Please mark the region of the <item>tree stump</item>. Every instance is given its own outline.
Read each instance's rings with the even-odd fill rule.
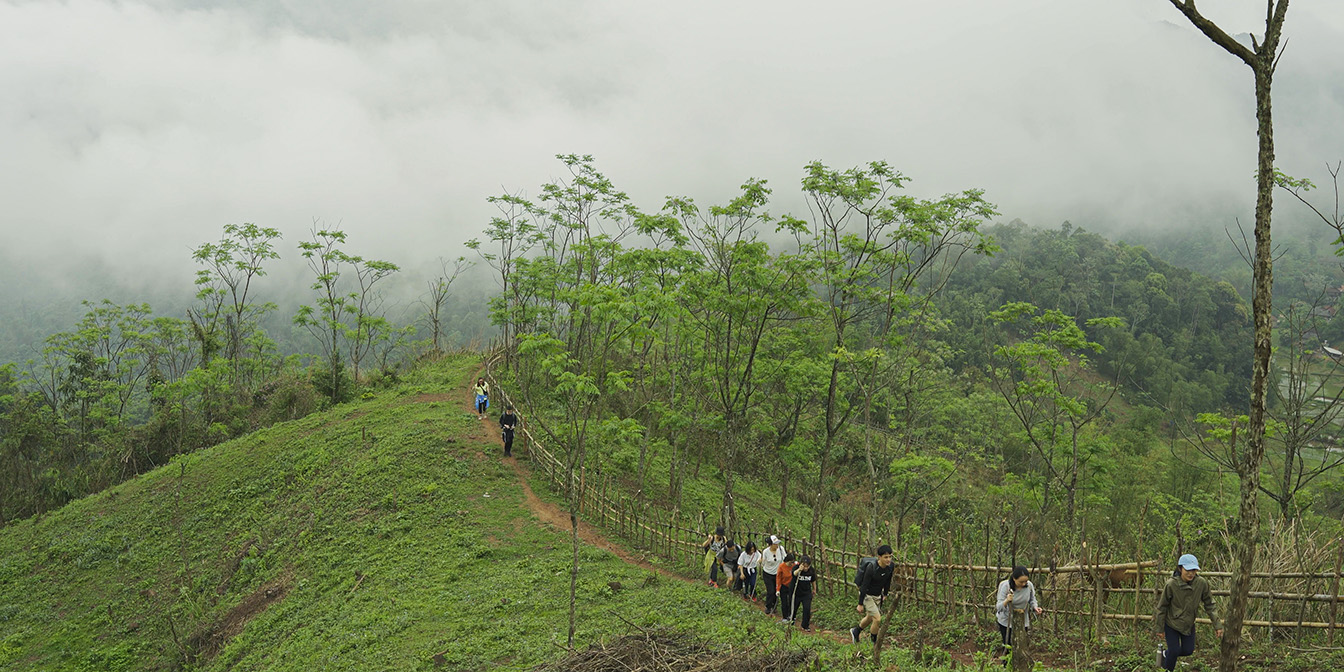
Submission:
[[[1025,626],[1026,614],[1021,610],[1013,609],[1011,616],[1012,627],[1010,652],[1011,668],[1014,672],[1030,672],[1034,666],[1034,658],[1030,638],[1030,632]]]

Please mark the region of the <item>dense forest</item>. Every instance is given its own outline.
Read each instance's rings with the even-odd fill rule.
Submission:
[[[501,212],[475,246],[499,275],[503,289],[491,311],[507,346],[508,367],[533,419],[578,469],[625,472],[639,488],[675,509],[683,506],[679,475],[708,466],[721,472],[723,487],[709,514],[734,527],[741,507],[733,484],[742,479],[775,484],[810,510],[812,539],[819,539],[832,506],[857,519],[895,522],[898,535],[912,511],[933,511],[935,521],[1014,519],[1039,540],[1077,539],[1081,532],[1116,543],[1132,544],[1141,512],[1154,513],[1148,531],[1192,549],[1180,528],[1201,530],[1202,550],[1220,552],[1234,502],[1226,482],[1232,472],[1210,440],[1246,406],[1250,366],[1250,309],[1233,285],[1162,261],[1142,247],[1115,243],[1066,223],[1054,231],[992,222],[996,209],[975,189],[929,199],[910,195],[905,177],[882,162],[841,170],[810,163],[800,183],[810,209],[805,218],[769,212],[770,187],[748,180],[736,199],[712,207],[674,196],[657,213],[639,210],[587,157],[564,156],[571,178],[542,186],[535,201],[508,194],[493,200]],[[1270,450],[1275,477],[1264,486],[1286,523],[1296,520],[1328,525],[1341,512],[1332,433],[1318,431],[1306,442],[1284,438],[1316,420],[1285,414]],[[1284,343],[1306,343],[1300,366],[1323,360],[1314,329],[1285,334]]]
[[[1169,263],[1149,252],[1071,225],[1039,230],[1021,222],[995,223],[996,208],[974,188],[933,198],[913,196],[906,177],[882,161],[840,171],[816,162],[805,167],[799,187],[809,206],[805,217],[770,213],[771,185],[749,179],[728,203],[709,206],[673,196],[656,212],[639,208],[584,156],[560,156],[569,178],[542,185],[535,200],[513,193],[491,199],[499,213],[470,248],[501,291],[488,299],[453,295],[467,261],[444,262],[413,306],[389,317],[385,288],[400,268],[350,252],[343,232],[313,228],[303,241],[285,243],[279,231],[240,223],[191,252],[198,269],[191,299],[158,312],[145,303],[89,300],[76,321],[0,369],[0,456],[6,481],[0,515],[6,521],[46,511],[199,448],[354,397],[426,354],[465,346],[492,320],[508,372],[535,424],[581,469],[619,473],[670,508],[706,506],[711,517],[735,526],[741,507],[734,485],[743,479],[780,488],[780,512],[796,501],[808,509],[812,537],[821,537],[827,516],[894,522],[899,535],[917,509],[947,520],[1011,518],[1044,540],[1090,532],[1123,543],[1139,510],[1156,512],[1150,531],[1224,528],[1231,504],[1209,432],[1245,408],[1249,371],[1249,308],[1233,284]],[[1330,417],[1302,439],[1282,439],[1314,421],[1284,412],[1266,491],[1281,517],[1320,525],[1344,512]],[[1337,328],[1332,304],[1311,319],[1282,322],[1280,339],[1301,361],[1282,360],[1281,379],[1321,361],[1317,341]],[[280,308],[263,289],[277,267],[305,265],[311,293]],[[723,488],[712,503],[684,501],[679,473],[721,472]],[[1321,280],[1319,295],[1338,301],[1329,266],[1287,276]],[[42,321],[7,320],[11,342]],[[1284,387],[1275,407],[1294,407]],[[1215,551],[1217,534],[1201,540]]]
[[[301,242],[287,244],[281,231],[249,224],[225,225],[220,240],[203,243],[188,253],[199,271],[185,275],[177,287],[168,282],[146,287],[120,279],[96,263],[65,278],[61,286],[41,285],[42,271],[21,259],[5,265],[11,291],[0,311],[0,423],[0,522],[41,513],[165,463],[173,457],[356,397],[363,386],[376,386],[408,361],[427,353],[482,347],[490,332],[482,291],[455,283],[468,263],[446,259],[429,277],[400,282],[398,265],[354,255],[341,230],[312,228]],[[71,293],[95,284],[100,294],[77,300]]]

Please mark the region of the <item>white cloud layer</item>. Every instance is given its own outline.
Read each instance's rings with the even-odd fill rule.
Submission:
[[[188,249],[218,236],[223,224],[248,221],[284,230],[288,252],[316,218],[343,226],[355,252],[408,264],[462,253],[460,242],[479,234],[491,212],[484,199],[505,189],[534,191],[561,170],[554,153],[591,153],[616,184],[652,210],[673,192],[712,202],[726,197],[749,176],[769,178],[783,210],[802,208],[794,195],[803,164],[816,158],[839,167],[882,158],[916,179],[911,190],[924,195],[982,186],[1005,214],[1048,226],[1062,221],[1161,226],[1250,209],[1256,147],[1250,70],[1190,28],[1165,0],[968,0],[810,3],[759,0],[747,2],[485,2],[109,1],[0,2],[0,194],[0,248],[32,258],[104,254],[115,268],[189,275]],[[1280,167],[1314,177],[1326,160],[1344,158],[1344,59],[1339,59],[1344,7],[1338,0],[1295,0],[1288,18],[1289,43],[1275,84]],[[1232,32],[1263,31],[1263,1],[1231,0],[1202,8]]]

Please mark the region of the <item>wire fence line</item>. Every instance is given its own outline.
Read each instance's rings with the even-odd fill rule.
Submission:
[[[1172,575],[1170,560],[1144,559],[1141,544],[1132,558],[1106,562],[1090,554],[1084,542],[1081,558],[1069,564],[1050,563],[1028,568],[1040,596],[1043,629],[1093,640],[1130,631],[1136,646],[1143,631],[1147,629],[1166,580]],[[937,613],[970,615],[979,623],[991,623],[998,584],[1012,571],[1012,565],[991,559],[999,536],[989,523],[973,527],[961,522],[953,532],[936,539],[924,534],[895,551],[898,558],[892,582],[892,595],[902,603],[914,603]],[[1325,553],[1316,554],[1314,565],[1291,571],[1254,571],[1246,627],[1263,629],[1271,637],[1301,638],[1303,633],[1324,631],[1328,647],[1334,645],[1335,631],[1344,627],[1340,612],[1344,543],[1334,538]],[[626,494],[610,474],[591,474],[579,467],[576,490],[579,513],[648,552],[698,570],[704,555],[703,542],[714,526],[703,511],[692,515]],[[873,554],[863,541],[874,536],[868,524],[832,519],[829,528],[840,538],[816,544],[773,521],[763,524],[743,517],[743,524],[729,533],[740,540],[763,540],[773,534],[781,538],[783,546],[798,555],[809,555],[817,572],[820,596],[858,599],[852,579],[860,559]],[[524,441],[526,458],[563,494],[569,492],[567,465],[523,424],[515,432]],[[487,361],[486,374],[506,404],[522,412],[492,374],[497,355]],[[1217,586],[1233,573],[1210,568],[1200,572]],[[1228,596],[1231,591],[1214,587],[1213,596]],[[889,523],[883,533],[893,539]]]

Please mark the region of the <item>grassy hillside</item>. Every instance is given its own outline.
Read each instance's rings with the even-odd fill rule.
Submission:
[[[205,670],[430,669],[450,669],[519,669],[559,657],[567,634],[569,534],[542,523],[527,507],[519,473],[498,458],[496,439],[467,407],[465,388],[478,362],[460,357],[422,368],[397,385],[349,404],[181,458],[172,464],[38,519],[24,520],[0,530],[0,669],[147,670],[180,668]],[[588,545],[581,552],[578,640],[588,642],[638,626],[671,625],[728,644],[781,638],[766,622],[740,602],[697,585],[643,569]],[[831,635],[794,639],[840,660],[846,650]]]

